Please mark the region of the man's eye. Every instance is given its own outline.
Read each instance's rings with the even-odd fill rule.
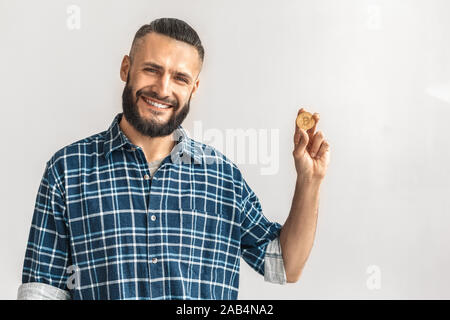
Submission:
[[[182,81],[186,83],[188,83],[188,82],[185,78],[181,77],[177,77],[177,79]]]
[[[158,70],[151,68],[146,68],[143,70],[151,72],[155,72]]]

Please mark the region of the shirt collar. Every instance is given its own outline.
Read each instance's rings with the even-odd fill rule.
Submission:
[[[184,163],[193,160],[197,164],[202,162],[203,151],[194,140],[190,138],[184,128],[180,124],[172,134],[176,141],[176,144],[169,155],[173,163],[183,162]],[[130,142],[126,135],[124,134],[119,125],[121,119],[124,113],[118,113],[115,117],[110,126],[105,133],[104,150],[105,157],[108,158],[112,151],[121,148],[130,151],[138,147]]]

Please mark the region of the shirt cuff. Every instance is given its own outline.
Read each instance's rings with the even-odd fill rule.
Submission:
[[[282,255],[281,246],[279,240],[279,236],[269,243],[266,249],[265,257],[264,278],[265,281],[284,285],[286,282],[286,277],[283,258]]]
[[[18,290],[17,300],[67,300],[71,299],[71,295],[70,295],[69,291],[63,290],[58,288],[44,283],[34,282],[21,284]]]

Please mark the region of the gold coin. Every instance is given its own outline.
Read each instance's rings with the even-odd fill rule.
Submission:
[[[296,122],[298,127],[304,130],[307,130],[311,128],[315,125],[315,121],[311,113],[304,111],[297,116]]]

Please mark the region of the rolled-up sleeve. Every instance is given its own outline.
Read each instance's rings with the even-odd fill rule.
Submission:
[[[44,173],[39,187],[26,249],[22,275],[22,283],[19,288],[17,298],[20,299],[70,299],[70,292],[67,286],[67,282],[69,275],[67,272],[68,268],[71,264],[68,230],[66,215],[66,207],[64,194],[61,185],[60,177],[56,176],[53,170],[51,160],[46,165]]]
[[[255,270],[259,273],[264,276],[264,280],[272,283],[285,284],[286,278],[279,237],[282,227],[279,223],[270,221],[263,215],[261,203],[256,195],[250,188],[245,180],[243,180],[241,218],[241,242],[242,258]]]

